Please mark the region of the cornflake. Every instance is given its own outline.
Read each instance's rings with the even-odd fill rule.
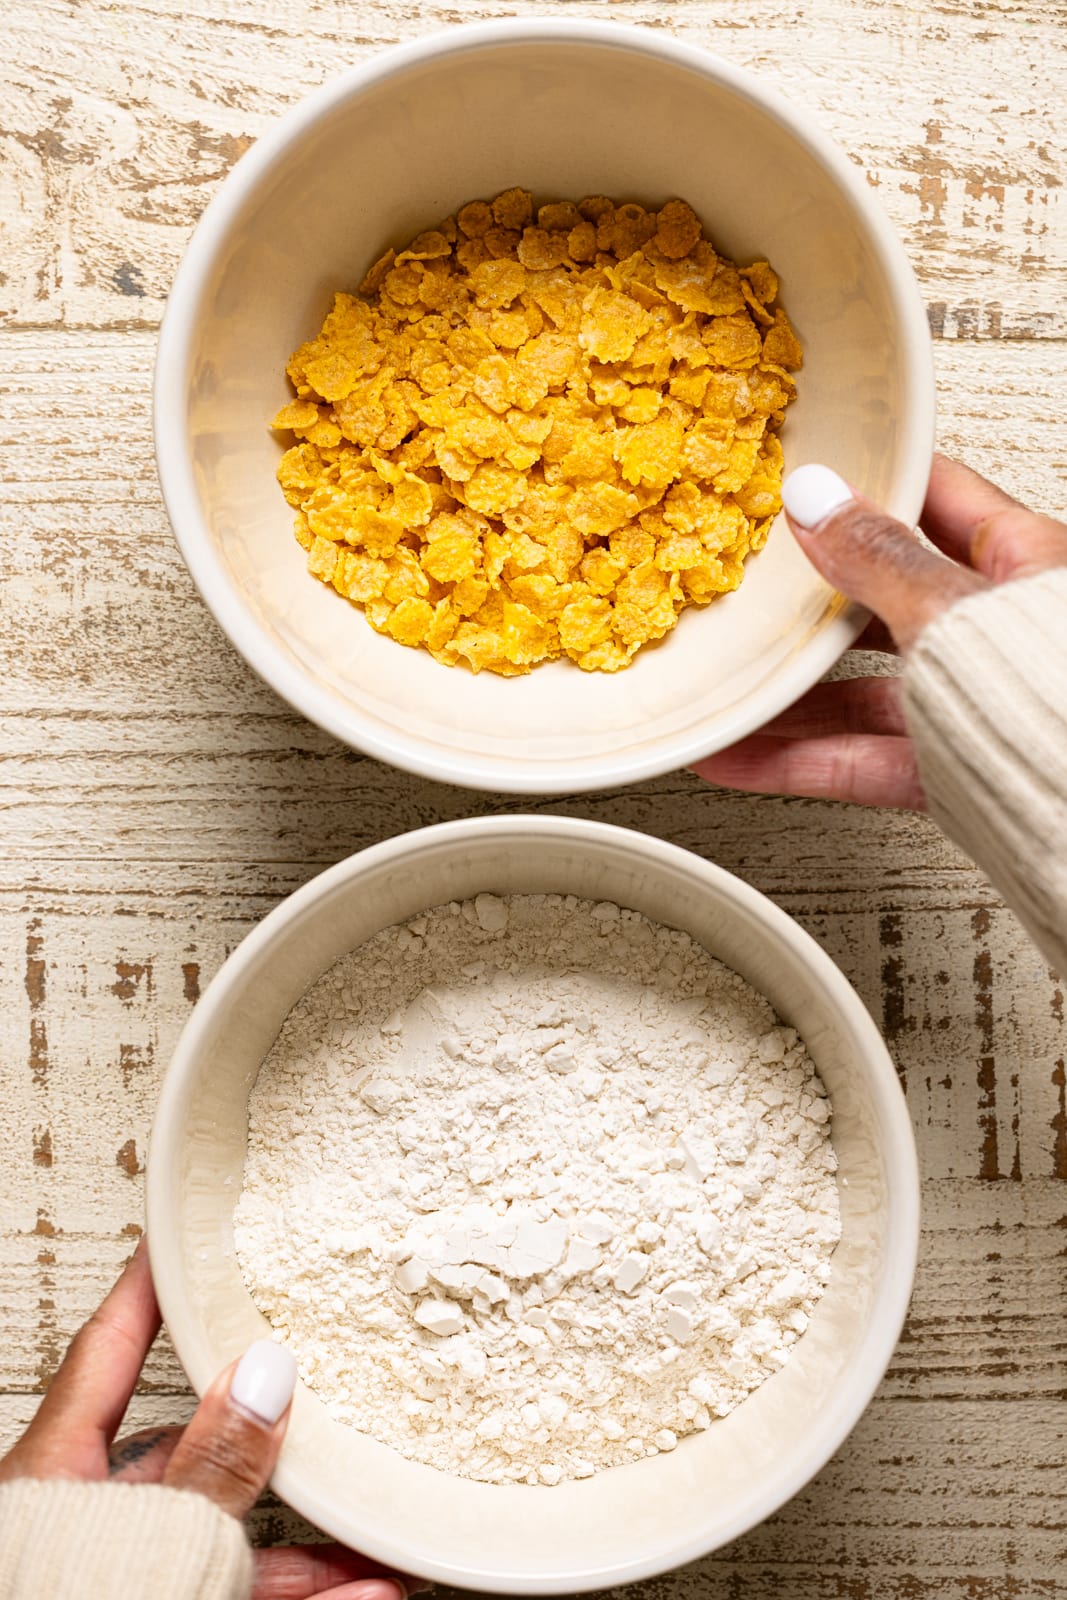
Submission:
[[[449,664],[513,676],[565,656],[587,671],[616,672],[674,627],[681,612],[739,586],[747,554],[760,548],[781,505],[782,453],[778,435],[803,357],[799,341],[778,299],[778,279],[766,260],[740,266],[717,255],[689,204],[672,198],[658,211],[597,196],[534,206],[531,193],[515,187],[489,201],[476,200],[372,265],[356,294],[338,293],[318,335],[295,351],[286,368],[295,392],[271,424],[294,437],[277,470],[311,573],[363,610],[374,629]]]

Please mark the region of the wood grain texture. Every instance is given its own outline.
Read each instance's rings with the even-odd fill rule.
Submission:
[[[12,9],[3,82],[7,253],[14,262],[0,294],[0,310],[13,326],[154,327],[187,234],[219,179],[276,114],[309,89],[388,44],[456,23],[503,16],[556,14],[637,22],[708,46],[771,79],[833,131],[875,188],[910,249],[939,338],[1062,338],[1067,260],[1055,64],[1063,65],[1059,0],[1025,0],[1006,9],[990,0],[945,0],[928,10],[897,0],[852,7],[844,0],[813,0],[801,8],[778,0],[548,0],[526,5],[464,0],[452,5],[384,0],[279,0],[267,16],[241,0],[176,9],[172,0],[121,0],[106,7],[52,0],[21,1]]]
[[[110,5],[21,0],[7,10],[0,104],[0,314],[4,327],[0,398],[0,808],[0,1142],[0,1445],[25,1426],[69,1338],[118,1269],[141,1225],[143,1167],[155,1098],[170,1051],[204,984],[258,918],[316,871],[376,839],[448,817],[531,808],[529,802],[465,793],[394,772],[345,749],[283,707],[234,654],[200,603],[171,538],[156,486],[148,418],[154,331],[187,234],[225,172],[275,116],[306,90],[392,41],[465,20],[516,14],[603,17],[669,30],[766,74],[835,135],[875,187],[914,261],[936,340],[941,442],[1040,508],[1067,503],[1067,263],[1062,134],[1065,21],[1060,0],[877,0],[859,7],[842,0],[552,0],[522,5],[280,0],[266,11],[239,0],[117,0]],[[533,803],[534,808],[613,821],[669,838],[739,873],[797,917],[844,968],[883,1028],[902,1075],[921,1153],[926,1221],[916,1292],[904,1337],[877,1399],[835,1459],[792,1504],[724,1552],[640,1589],[651,1600],[1004,1600],[1064,1592],[1067,1402],[1067,1051],[1063,983],[1048,971],[980,874],[923,819],[715,791],[677,773],[621,791]],[[128,1425],[183,1419],[192,1402],[164,1338],[148,1361]],[[298,1519],[268,1497],[253,1522],[266,1542],[301,1533]]]

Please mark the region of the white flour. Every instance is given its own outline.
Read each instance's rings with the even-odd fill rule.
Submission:
[[[410,1457],[470,1478],[550,1484],[666,1449],[725,1414],[786,1361],[827,1281],[840,1226],[828,1101],[803,1046],[760,995],[685,936],[618,907],[556,896],[480,897],[386,930],[331,968],[291,1011],[252,1092],[245,1181],[236,1216],[237,1253],[250,1292],[331,1413]]]

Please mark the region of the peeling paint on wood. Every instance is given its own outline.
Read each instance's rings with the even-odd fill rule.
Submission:
[[[926,296],[934,335],[947,340],[1063,338],[1066,270],[1061,102],[1050,69],[1060,47],[1058,0],[1025,0],[1005,11],[955,0],[924,10],[899,0],[863,7],[822,0],[800,7],[764,0],[539,0],[517,5],[471,0],[450,6],[386,0],[280,0],[266,21],[239,5],[177,12],[167,0],[72,8],[58,0],[18,0],[12,25],[20,47],[6,56],[0,180],[9,215],[6,282],[0,286],[0,313],[16,327],[153,327],[187,236],[219,180],[276,115],[306,91],[385,46],[442,27],[494,17],[553,14],[629,21],[700,43],[765,76],[834,133],[863,173],[905,238]]]

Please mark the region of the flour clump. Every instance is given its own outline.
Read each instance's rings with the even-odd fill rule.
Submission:
[[[840,1224],[829,1102],[803,1044],[763,997],[684,934],[613,905],[557,896],[480,895],[383,931],[329,969],[293,1008],[263,1065],[250,1100],[248,1154],[235,1223],[237,1258],[252,1296],[330,1413],[411,1458],[472,1479],[550,1485],[675,1447],[685,1435],[710,1426],[783,1365],[826,1285]]]

